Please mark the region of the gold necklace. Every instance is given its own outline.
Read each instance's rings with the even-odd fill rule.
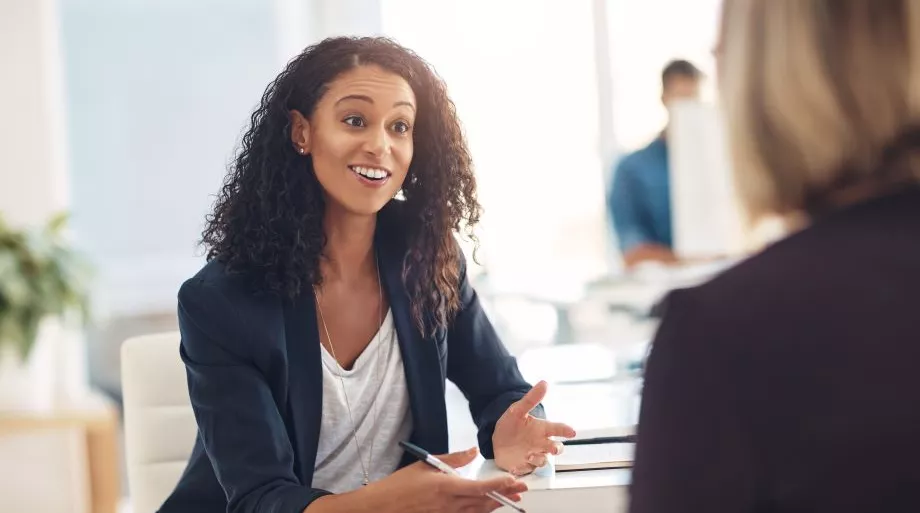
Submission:
[[[362,450],[358,441],[356,424],[351,409],[343,376],[338,371],[332,371],[339,379],[342,389],[347,409],[351,423],[353,438],[363,473],[363,486],[367,486],[370,481],[368,468],[371,466],[371,462],[374,440],[371,436],[371,443],[366,466],[365,464]],[[313,285],[315,301],[322,326],[327,338],[331,353],[338,366],[338,360],[334,348],[324,317],[317,287]],[[375,253],[375,264],[378,280],[378,290],[379,300],[378,305],[379,327],[376,336],[380,338],[383,323],[382,298],[382,285],[380,279],[379,263]],[[372,401],[373,418],[376,421],[377,416],[376,407],[376,393]],[[378,341],[379,346],[382,341]],[[378,351],[381,350],[378,346]]]

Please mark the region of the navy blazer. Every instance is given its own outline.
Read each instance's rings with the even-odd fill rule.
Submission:
[[[920,317],[917,309],[920,286],[920,186],[817,218],[808,228],[786,238],[706,284],[673,293],[665,303],[665,317],[654,342],[645,375],[630,503],[631,513],[920,513]]]
[[[180,288],[178,312],[181,335],[181,356],[186,365],[190,398],[200,430],[188,466],[171,496],[161,507],[160,512],[301,513],[311,502],[329,492],[311,488],[322,415],[322,385],[321,354],[313,293],[309,290],[291,302],[274,295],[251,293],[244,276],[227,274],[221,263],[214,259]],[[465,395],[478,430],[479,447],[484,457],[493,458],[491,438],[496,422],[506,409],[531,389],[520,374],[515,360],[500,341],[467,278],[465,261],[459,262],[461,310],[447,330],[439,330],[431,337],[423,337],[411,319],[409,299],[401,276],[406,249],[390,205],[380,215],[375,239],[384,289],[392,310],[404,365],[414,429],[409,440],[435,454],[448,452],[448,430],[445,397],[445,378],[455,383]],[[404,456],[402,466],[412,462],[410,457]]]

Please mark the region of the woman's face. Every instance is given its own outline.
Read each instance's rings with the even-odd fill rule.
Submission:
[[[360,66],[344,73],[328,84],[328,89],[318,103],[312,116],[307,120],[297,111],[292,111],[292,139],[296,151],[311,155],[316,176],[324,191],[327,202],[354,214],[374,215],[401,189],[413,156],[413,129],[417,107],[415,93],[402,77],[376,66]]]

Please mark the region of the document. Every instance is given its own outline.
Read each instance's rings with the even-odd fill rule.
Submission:
[[[562,454],[555,457],[555,468],[556,472],[624,468],[631,468],[633,463],[635,450],[635,443],[598,443],[600,444],[567,445]]]

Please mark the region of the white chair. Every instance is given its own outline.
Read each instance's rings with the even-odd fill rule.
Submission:
[[[131,507],[133,513],[152,513],[159,508],[174,488],[184,470],[194,444],[197,428],[189,398],[185,370],[179,355],[179,332],[132,337],[121,346],[121,375],[124,406],[125,448]]]

